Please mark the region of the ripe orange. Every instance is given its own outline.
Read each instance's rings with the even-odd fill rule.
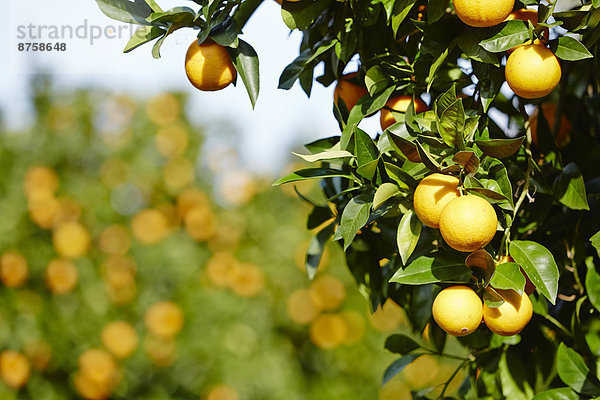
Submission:
[[[432,311],[434,319],[439,326],[450,335],[457,336],[465,336],[475,331],[481,323],[482,317],[482,301],[474,291],[469,287],[461,285],[455,285],[447,288],[441,291],[436,297],[433,304]]]
[[[449,246],[456,250],[464,252],[471,252],[479,249],[487,245],[493,238],[496,232],[498,222],[496,212],[489,202],[482,198],[475,195],[466,195],[455,199],[448,203],[441,212],[439,225],[441,235]]]
[[[380,119],[380,123],[382,131],[383,131],[396,122],[394,116],[390,110],[404,113],[408,108],[412,100],[412,96],[403,95],[405,96],[400,96],[390,99],[386,104],[385,108],[381,110]],[[428,110],[427,105],[419,98],[415,98],[414,108],[416,113],[420,113]]]
[[[427,226],[434,228],[438,228],[441,213],[444,207],[451,201],[458,198],[461,194],[458,190],[459,179],[453,176],[435,173],[426,177],[420,182],[415,191],[413,201],[415,212],[421,222]]]
[[[363,87],[356,84],[349,80],[355,79],[359,72],[355,72],[349,74],[343,75],[339,81],[334,91],[334,101],[337,105],[340,98],[342,99],[347,109],[347,110],[351,110],[362,96],[367,94],[367,90]]]
[[[185,59],[185,68],[187,76],[192,85],[198,89],[204,91],[216,91],[225,88],[235,80],[237,73],[226,48],[209,39],[200,45],[197,40],[194,40],[189,47]]]
[[[515,1],[511,0],[454,0],[453,3],[457,16],[466,24],[475,27],[488,27],[497,25],[505,20],[506,17],[510,14],[513,9]]]
[[[558,147],[561,148],[567,145],[570,141],[570,134],[572,127],[571,123],[564,114],[561,117],[561,121],[555,138],[555,142]],[[540,106],[551,130],[554,128],[555,116],[557,107],[557,103],[545,103]],[[529,120],[533,144],[538,145],[538,141],[537,128],[538,124],[539,106],[530,114]]]
[[[532,308],[532,304],[528,296],[525,292],[520,296],[515,290],[496,290],[502,296],[505,301],[499,308],[492,308],[484,305],[483,310],[483,317],[487,327],[493,332],[502,336],[511,336],[517,334],[527,325],[531,318],[533,313]]]
[[[560,64],[557,58],[551,50],[540,44],[524,44],[515,49],[508,58],[505,70],[505,77],[509,86],[515,94],[526,99],[531,99],[543,97],[551,93],[560,81],[562,73]]]

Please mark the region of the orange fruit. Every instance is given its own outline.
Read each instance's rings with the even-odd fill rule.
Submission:
[[[0,375],[7,386],[16,389],[20,388],[28,381],[30,373],[30,366],[26,357],[22,354],[20,352],[8,350],[0,353]]]
[[[543,97],[551,93],[560,81],[562,73],[560,64],[557,58],[551,50],[540,44],[525,44],[517,47],[508,58],[505,69],[505,75],[506,81],[514,93],[523,98],[528,99],[533,99]]]
[[[483,310],[482,301],[472,289],[466,286],[460,285],[456,285],[442,290],[435,298],[432,309],[433,317],[437,324],[445,331],[449,334],[455,336],[465,336],[475,331],[481,323]]]
[[[0,259],[0,278],[5,286],[13,288],[18,287],[24,284],[28,276],[28,266],[25,257],[17,251],[8,251],[3,253]]]
[[[146,326],[152,334],[162,338],[170,338],[179,333],[183,326],[184,322],[184,315],[180,307],[172,302],[165,301],[154,304],[148,308],[145,314],[144,321]]]
[[[525,291],[521,296],[515,290],[503,290],[495,289],[505,301],[500,307],[494,308],[484,305],[483,310],[483,318],[486,325],[492,332],[502,336],[511,336],[519,333],[529,322],[533,313],[531,301]]]
[[[403,95],[401,96],[395,97],[387,101],[385,108],[382,109],[380,115],[380,124],[382,131],[383,131],[396,122],[392,111],[405,113],[413,99],[412,96]],[[415,98],[414,107],[416,113],[426,112],[428,109],[427,105],[419,98]]]
[[[459,179],[453,176],[438,173],[434,173],[424,178],[419,184],[415,190],[413,200],[415,212],[420,221],[427,226],[434,228],[438,228],[441,213],[445,206],[451,201],[458,198],[461,194],[458,190]]]
[[[567,145],[570,141],[570,133],[572,129],[572,124],[563,113],[561,117],[561,121],[555,138],[555,142],[558,147],[561,148]],[[544,116],[546,119],[551,131],[554,127],[555,117],[557,107],[557,103],[545,103],[541,105]],[[539,105],[532,113],[529,118],[529,120],[533,144],[538,145],[538,140],[537,129],[538,125]]]
[[[456,250],[464,252],[472,252],[486,246],[493,238],[496,232],[498,222],[496,213],[494,209],[487,200],[475,195],[466,195],[457,198],[449,202],[443,209],[440,215],[439,226],[441,235],[449,246]]]
[[[355,106],[358,101],[362,96],[367,94],[367,90],[363,87],[356,84],[350,81],[357,77],[358,72],[354,72],[349,74],[343,75],[339,81],[334,91],[334,102],[338,104],[339,99],[343,100],[347,110],[349,111]]]
[[[488,27],[497,25],[504,21],[513,9],[515,0],[454,0],[453,3],[457,16],[467,25],[475,27]]]
[[[204,91],[217,91],[225,88],[235,80],[237,73],[230,57],[226,49],[222,46],[209,39],[200,45],[196,39],[191,43],[186,54],[185,63],[185,68],[187,76],[192,85],[198,89]]]

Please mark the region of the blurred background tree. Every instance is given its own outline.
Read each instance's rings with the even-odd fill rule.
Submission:
[[[241,399],[287,399],[409,398],[409,391],[449,376],[455,364],[424,356],[387,384],[380,388],[381,373],[394,357],[382,348],[385,333],[409,331],[403,311],[391,300],[372,316],[344,265],[340,248],[328,247],[315,281],[309,281],[304,270],[304,255],[310,235],[302,226],[308,207],[298,203],[293,188],[270,190],[270,180],[247,173],[236,162],[235,149],[202,149],[204,127],[192,126],[185,112],[185,94],[165,93],[144,101],[121,94],[84,90],[57,93],[47,79],[33,81],[35,120],[28,131],[10,132],[3,128],[0,144],[1,189],[0,260],[0,366],[2,399],[103,399],[107,398],[236,400]],[[302,192],[320,192],[308,182]]]

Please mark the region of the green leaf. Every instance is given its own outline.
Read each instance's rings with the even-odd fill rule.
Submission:
[[[575,210],[589,210],[583,177],[580,170],[576,164],[571,162],[565,166],[564,170],[561,173],[555,180],[553,184],[553,191],[557,199],[564,205]]]
[[[570,36],[562,36],[555,40],[551,41],[550,46],[551,49],[557,57],[563,60],[571,61],[575,61],[594,57],[585,46],[580,42],[576,39]]]
[[[557,354],[557,371],[560,379],[578,393],[595,396],[600,395],[600,385],[595,377],[591,374],[589,369],[586,365],[581,355],[574,350],[568,347],[564,343],[560,343]]]
[[[439,118],[438,127],[443,140],[449,146],[453,148],[458,146],[462,151],[464,148],[464,129],[466,117],[462,101],[462,99],[458,99],[442,112]]]
[[[332,223],[324,228],[311,238],[307,251],[305,261],[305,266],[309,279],[312,280],[316,274],[319,265],[324,251],[327,244],[329,242],[333,235],[335,227],[335,223]]]
[[[364,131],[356,127],[354,134],[355,143],[354,150],[357,160],[358,173],[368,179],[372,179],[374,175],[378,158],[379,158],[379,152],[372,138]]]
[[[441,168],[440,165],[433,157],[423,146],[419,141],[415,141],[416,148],[419,156],[424,165],[429,169],[434,172],[439,172]]]
[[[398,270],[390,280],[390,282],[412,285],[419,285],[449,281],[454,282],[466,283],[470,281],[471,271],[466,266],[463,258],[455,255],[436,253],[433,257],[429,256],[422,256],[416,259],[407,266]]]
[[[308,168],[294,172],[279,179],[273,183],[273,186],[281,185],[282,184],[296,181],[300,181],[310,179],[316,179],[332,177],[340,177],[355,180],[355,178],[351,175],[346,174],[339,170],[332,169],[326,168]]]
[[[478,44],[486,37],[487,30],[476,28],[467,28],[459,37],[458,44],[460,49],[471,59],[483,63],[499,65],[498,58],[496,54],[489,52]],[[484,81],[482,81],[483,86]]]
[[[483,300],[485,305],[491,308],[497,308],[501,306],[505,302],[501,295],[491,286],[487,286],[483,293]]]
[[[327,150],[322,152],[314,154],[305,155],[293,152],[293,154],[299,157],[308,162],[314,162],[328,160],[338,160],[350,158],[354,157],[353,153],[343,150]]]
[[[548,249],[538,243],[530,241],[512,241],[510,244],[510,249],[509,253],[525,272],[538,291],[544,295],[552,304],[555,304],[558,288],[559,271],[553,256]]]
[[[486,113],[499,92],[501,87],[505,80],[505,75],[502,69],[487,65],[487,72],[483,75],[478,75],[481,83],[480,92],[480,97],[483,107],[483,111]]]
[[[519,45],[523,44],[526,40],[530,38],[529,31],[524,22],[519,20],[512,20],[504,23],[504,26],[495,34],[489,38],[481,41],[480,45],[486,50],[493,53],[503,52]]]
[[[598,253],[598,254],[600,258],[600,231],[597,232],[597,233],[593,235],[590,239],[591,244],[595,247]]]
[[[514,154],[518,151],[522,144],[525,139],[525,136],[517,138],[503,139],[475,140],[475,142],[485,155],[500,159],[508,157]]]
[[[398,226],[397,235],[397,243],[402,262],[406,264],[417,245],[422,229],[422,223],[412,209],[409,212],[404,214]]]
[[[449,5],[449,0],[428,0],[427,17],[427,21],[430,25],[434,23],[441,19],[441,18],[445,13]]]
[[[589,301],[596,309],[600,311],[600,275],[596,270],[593,262],[588,263],[588,268],[586,277],[585,282],[586,289]]]
[[[304,30],[308,28],[322,12],[329,8],[329,7],[333,0],[320,0],[316,2],[308,1],[291,2],[287,1],[283,2],[281,11],[284,23],[287,25],[290,30],[298,29],[299,30]]]
[[[388,182],[386,182],[379,187],[375,193],[373,201],[373,210],[377,209],[384,203],[391,198],[395,196],[401,195],[402,193],[396,184]],[[408,189],[408,186],[405,187]]]
[[[143,0],[135,0],[131,1],[127,0],[96,0],[97,3],[101,11],[110,18],[127,23],[143,25],[150,25],[146,20],[153,12],[152,8]]]
[[[508,262],[496,266],[495,272],[490,281],[491,286],[497,289],[512,289],[522,295],[526,282],[526,280],[521,272],[518,264],[512,262]]]
[[[368,201],[362,196],[356,196],[351,199],[343,210],[340,222],[336,236],[341,236],[344,242],[344,249],[345,251],[352,242],[358,231],[364,227],[367,223],[370,215],[370,210],[372,203]]]
[[[401,355],[409,353],[419,348],[420,346],[416,341],[409,337],[405,335],[401,334],[395,334],[388,337],[385,342],[384,348],[393,353],[401,354]]]
[[[395,361],[388,367],[384,373],[383,378],[382,385],[384,385],[391,379],[396,375],[401,372],[404,368],[425,353],[413,353],[402,357]]]
[[[256,52],[251,45],[242,40],[240,40],[237,48],[226,47],[236,69],[243,81],[254,109],[259,93],[259,60]]]
[[[155,12],[163,12],[163,11],[159,5],[153,0],[145,0],[145,1],[151,9]]]
[[[139,27],[126,45],[123,51],[125,53],[127,53],[146,43],[151,41],[165,34],[167,32],[163,29],[155,26],[143,26]]]
[[[290,64],[285,68],[280,76],[278,88],[286,90],[291,89],[293,85],[305,69],[310,67],[319,60],[321,56],[331,49],[337,43],[337,39],[333,40],[323,40],[319,42],[314,46],[314,50],[310,48],[303,50],[301,54]]]
[[[560,388],[548,390],[537,394],[531,400],[579,400],[579,395],[569,388],[565,387],[566,388]]]
[[[427,89],[428,93],[432,86],[436,77],[438,76],[437,72],[442,64],[446,59],[449,53],[452,52],[458,41],[458,38],[450,43],[449,47],[444,50],[436,59],[431,65],[429,71],[427,80],[428,82]]]
[[[391,20],[392,30],[395,37],[401,24],[405,19],[408,14],[416,1],[414,0],[395,0],[394,3]]]
[[[171,24],[183,26],[192,26],[194,21],[196,17],[196,13],[191,9],[187,7],[177,7],[172,9],[165,12],[155,12],[150,15],[147,19],[148,23],[159,24]]]

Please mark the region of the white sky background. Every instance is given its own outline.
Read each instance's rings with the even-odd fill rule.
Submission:
[[[236,87],[231,86],[220,92],[201,92],[192,87],[187,80],[183,67],[185,52],[198,31],[183,28],[166,39],[161,51],[162,59],[156,60],[151,57],[151,44],[147,44],[125,55],[121,52],[130,35],[130,28],[123,30],[123,37],[111,39],[103,37],[90,44],[90,26],[128,26],[104,16],[93,0],[9,0],[9,24],[3,24],[0,50],[8,59],[8,70],[0,74],[0,108],[10,127],[24,127],[29,119],[29,82],[34,72],[41,71],[51,73],[58,88],[95,87],[114,92],[125,92],[140,96],[146,96],[166,90],[177,90],[189,93],[189,113],[198,124],[208,124],[215,119],[227,121],[240,135],[239,149],[246,167],[256,172],[277,175],[288,160],[292,146],[339,133],[339,129],[331,111],[333,86],[326,88],[315,82],[312,95],[309,100],[297,84],[291,91],[277,90],[279,76],[284,67],[297,56],[300,39],[300,33],[291,34],[281,19],[280,6],[274,1],[265,0],[245,28],[242,38],[253,46],[259,55],[261,87],[257,108],[253,110],[240,78]],[[87,39],[43,40],[32,38],[19,39],[17,27],[21,25],[71,26],[76,29],[87,23]],[[67,52],[18,52],[18,42],[42,42],[67,42]],[[177,6],[195,7],[194,2],[181,0],[157,0],[164,10]],[[366,122],[364,128],[374,134],[379,124],[376,116]],[[212,130],[209,134],[209,140],[224,133]]]

